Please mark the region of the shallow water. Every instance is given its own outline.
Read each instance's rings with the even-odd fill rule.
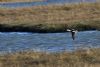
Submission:
[[[19,7],[28,7],[32,6],[45,5],[55,3],[69,3],[82,2],[82,0],[45,0],[42,2],[23,2],[11,3],[0,3],[0,7],[8,7],[12,8]],[[97,0],[84,0],[84,2],[95,2]]]
[[[71,34],[67,32],[65,33],[26,33],[14,32],[6,33],[0,32],[0,52],[11,52],[24,50],[28,50],[43,51],[54,52],[58,52],[68,50],[66,51],[71,51],[75,49],[87,48],[96,47],[100,47],[100,31],[81,31],[83,32],[79,32],[76,34],[76,38],[77,39],[73,40],[72,41]]]

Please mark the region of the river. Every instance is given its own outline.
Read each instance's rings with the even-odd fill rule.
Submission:
[[[54,4],[57,3],[71,3],[82,2],[83,0],[46,0],[42,2],[23,2],[9,3],[0,3],[0,7],[14,8],[17,7],[26,7],[35,6],[42,5],[46,5],[54,3]],[[95,2],[97,0],[84,0],[85,3],[86,2]]]
[[[76,35],[76,39],[74,40],[72,40],[71,35],[69,32],[63,33],[29,33],[25,32],[27,33],[23,32],[24,33],[20,32],[8,32],[10,33],[4,32],[0,32],[0,50],[1,54],[3,52],[13,52],[27,50],[43,51],[51,52],[55,52],[66,51],[64,50],[69,51],[71,51],[75,49],[80,49],[91,48],[100,47],[100,31],[80,31],[82,32],[78,32]]]

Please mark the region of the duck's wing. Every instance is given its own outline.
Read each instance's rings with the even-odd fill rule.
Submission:
[[[78,33],[78,30],[74,31],[77,33]]]
[[[77,33],[79,32],[77,31],[76,29],[75,31],[71,31]]]
[[[68,29],[66,31],[70,32],[72,30]]]

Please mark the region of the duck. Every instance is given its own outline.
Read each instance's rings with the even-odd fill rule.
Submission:
[[[73,40],[75,40],[75,35],[78,31],[74,29],[67,29],[67,32],[70,32]]]

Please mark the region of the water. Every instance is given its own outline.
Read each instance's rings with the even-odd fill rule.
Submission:
[[[16,3],[0,3],[0,7],[9,7],[13,8],[18,7],[27,7],[34,6],[43,5],[47,5],[47,2],[18,2]]]
[[[34,6],[43,5],[47,5],[53,3],[69,3],[82,2],[82,0],[46,0],[42,2],[23,2],[11,3],[0,3],[0,7],[8,7],[12,8],[19,7],[27,7]],[[95,2],[97,0],[84,0],[84,2]]]
[[[87,48],[96,47],[100,47],[100,31],[85,31],[81,32],[78,32],[76,36],[76,39],[73,41],[71,37],[70,33],[66,32],[67,33],[22,33],[18,32],[2,33],[1,31],[0,36],[0,52],[12,52],[26,50],[31,50],[40,51],[55,52],[66,51],[64,50],[69,51],[71,51],[75,49],[82,48]]]

